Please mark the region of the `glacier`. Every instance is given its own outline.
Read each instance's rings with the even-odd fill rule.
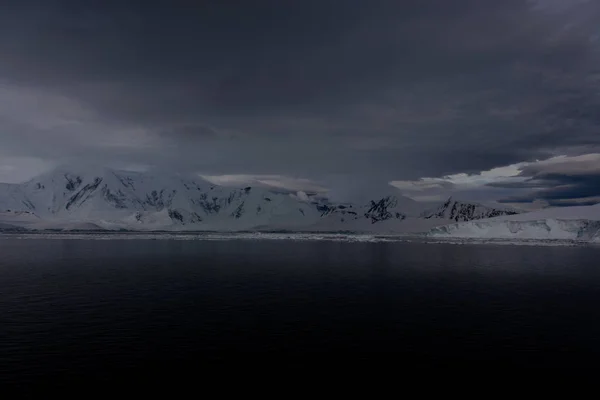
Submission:
[[[62,166],[21,184],[0,184],[0,230],[127,231],[208,231],[229,232],[252,231],[334,232],[403,233],[426,232],[435,227],[457,221],[472,221],[502,215],[514,215],[517,211],[451,199],[440,204],[423,204],[396,193],[376,197],[362,205],[349,202],[333,202],[324,196],[313,194],[300,196],[289,191],[256,186],[239,188],[216,185],[197,176],[156,171],[148,172],[121,171],[108,168],[86,168],[71,166]]]
[[[600,243],[600,204],[596,205],[572,207],[553,208],[515,215],[503,216],[481,220],[464,222],[435,227],[427,234],[431,237],[441,238],[504,239],[567,240],[591,243]]]

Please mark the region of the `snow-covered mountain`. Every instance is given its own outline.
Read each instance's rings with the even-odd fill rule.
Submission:
[[[245,229],[260,225],[293,223],[302,225],[313,222],[319,214],[315,207],[283,193],[275,193],[265,189],[248,187],[237,189],[217,186],[197,177],[117,171],[105,168],[79,171],[61,168],[35,178],[21,185],[3,185],[0,189],[0,210],[29,211],[45,221],[66,221],[93,222],[108,228],[153,229]]]
[[[371,200],[367,204],[333,203],[324,198],[301,196],[263,187],[232,188],[215,185],[196,176],[119,171],[106,168],[85,169],[68,167],[61,167],[22,184],[0,184],[0,221],[7,226],[25,227],[29,229],[120,229],[143,230],[242,230],[357,231],[405,232],[426,230],[434,226],[446,224],[452,221],[477,219],[493,215],[502,215],[502,211],[471,203],[448,201],[432,212],[423,212],[423,205],[401,195],[391,195]],[[27,213],[27,221],[16,218]]]
[[[427,219],[440,219],[451,220],[457,222],[471,221],[508,215],[515,215],[520,213],[516,210],[500,208],[493,208],[484,206],[480,204],[458,201],[450,198],[436,209],[424,212],[421,216]]]
[[[561,208],[552,208],[516,215],[504,216],[482,220],[477,220],[433,228],[429,234],[434,237],[453,238],[494,239],[565,239],[600,243],[600,204],[590,206],[569,207]]]

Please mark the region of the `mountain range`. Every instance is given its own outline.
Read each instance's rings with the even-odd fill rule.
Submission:
[[[60,167],[21,184],[0,184],[0,229],[24,229],[180,231],[231,231],[254,230],[329,231],[403,232],[422,232],[436,226],[500,216],[518,214],[517,210],[489,207],[475,203],[451,199],[436,205],[419,203],[409,198],[396,194],[375,198],[364,204],[354,204],[350,202],[333,202],[322,196],[314,195],[298,195],[288,191],[255,186],[236,188],[215,185],[197,176],[122,171],[105,168],[86,169],[69,167]]]

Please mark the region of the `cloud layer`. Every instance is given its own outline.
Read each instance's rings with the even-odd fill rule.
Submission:
[[[488,185],[498,188],[521,189],[533,189],[520,194],[501,199],[502,202],[523,203],[530,203],[534,201],[542,201],[552,206],[592,205],[600,202],[600,154],[589,154],[575,157],[557,157],[541,162],[534,163],[523,166],[518,176],[524,180],[492,183]]]
[[[344,192],[347,185],[366,188],[394,181],[413,181],[419,178],[478,173],[498,167],[560,155],[578,155],[600,151],[598,131],[600,3],[593,1],[466,0],[348,1],[321,0],[189,1],[20,1],[9,2],[0,16],[0,157],[6,170],[9,158],[36,158],[40,164],[89,161],[194,170],[206,175],[245,175],[297,177]],[[543,178],[560,186],[564,182]]]

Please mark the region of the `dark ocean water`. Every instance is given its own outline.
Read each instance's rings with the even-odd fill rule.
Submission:
[[[107,379],[118,374],[135,374],[147,368],[169,371],[242,357],[247,360],[278,358],[290,362],[314,362],[387,358],[398,367],[418,365],[478,365],[489,362],[531,366],[592,366],[600,353],[600,249],[591,247],[555,247],[390,243],[364,243],[231,240],[227,241],[4,239],[0,239],[0,380],[22,383],[54,377]]]

